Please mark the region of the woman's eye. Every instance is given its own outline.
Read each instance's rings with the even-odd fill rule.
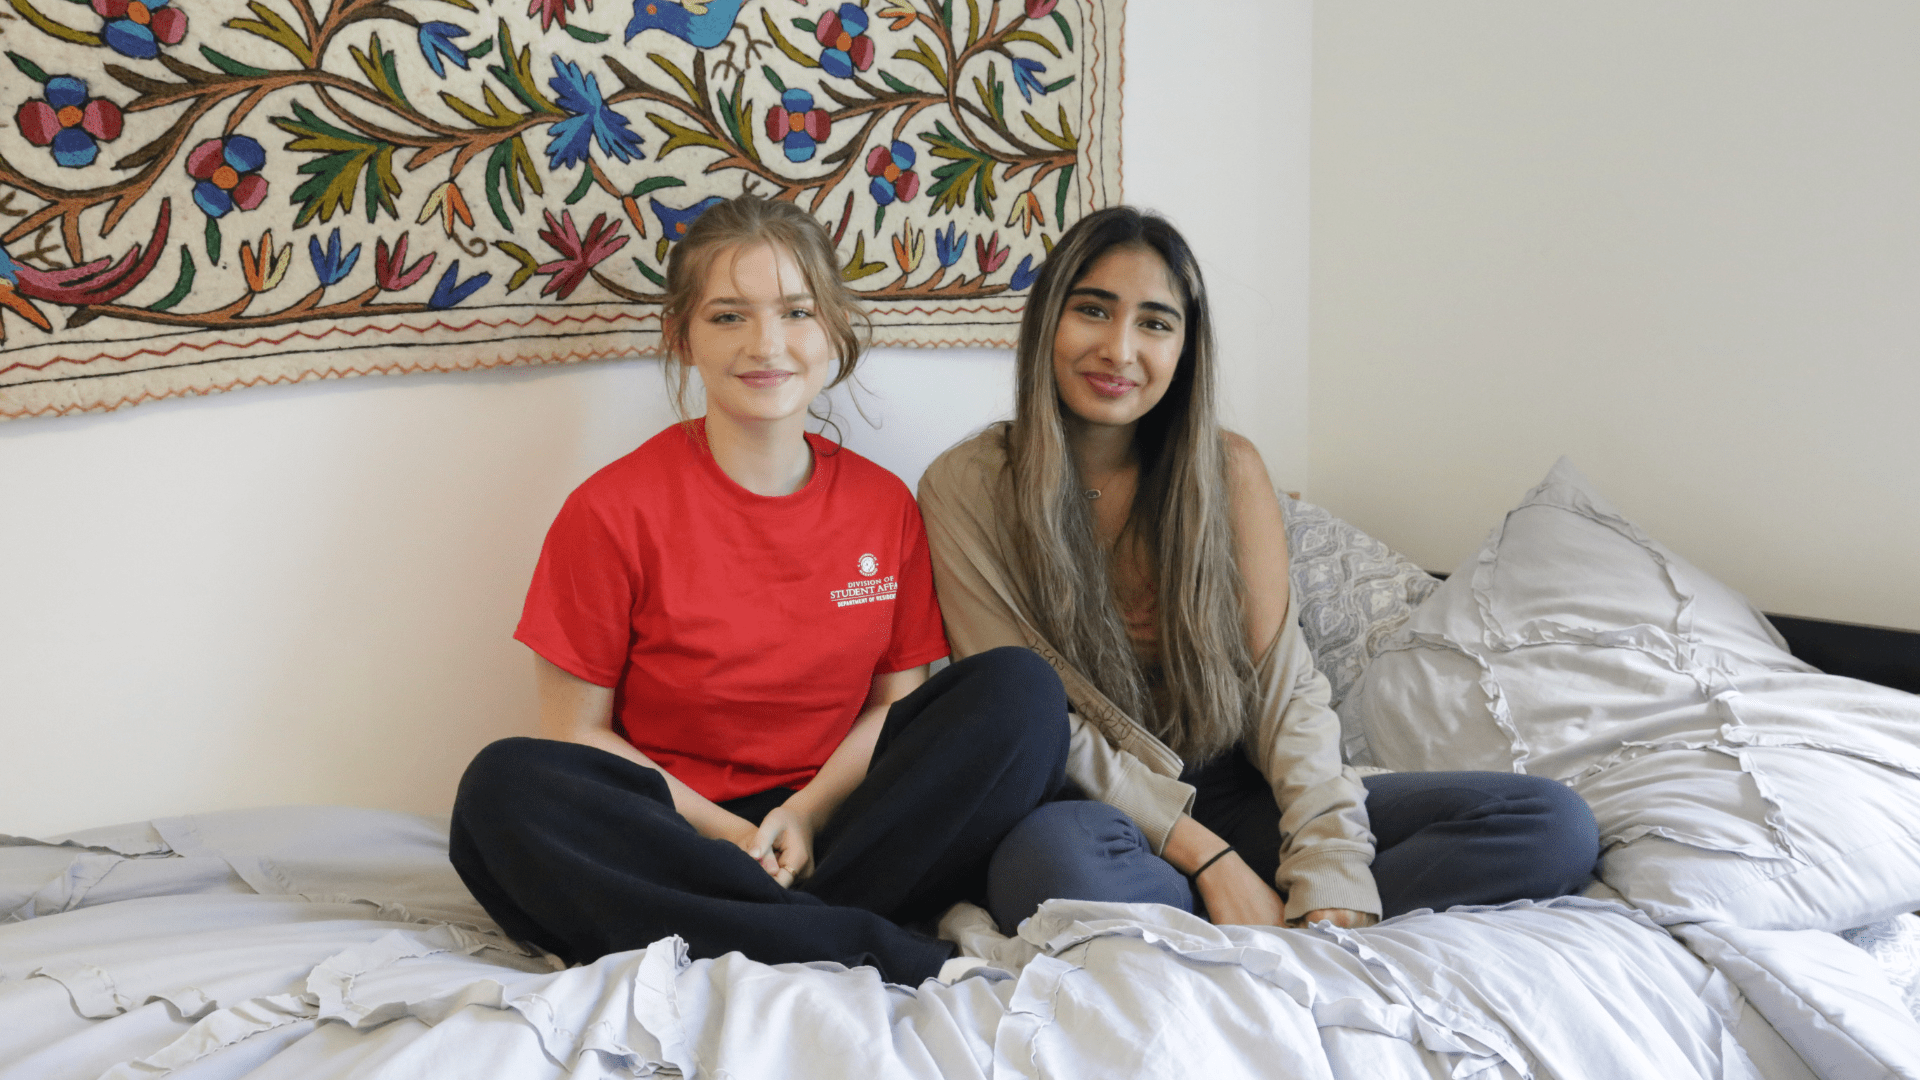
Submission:
[[[810,309],[802,308],[794,308],[788,312],[788,318],[812,318],[814,313]]]
[[[1106,317],[1106,311],[1094,303],[1083,303],[1074,309],[1079,313],[1090,318],[1102,319]]]
[[[737,312],[724,311],[714,315],[710,321],[716,324],[731,323],[741,322],[741,316]]]

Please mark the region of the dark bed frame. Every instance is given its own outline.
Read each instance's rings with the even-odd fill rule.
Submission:
[[[1914,693],[1920,693],[1920,632],[1773,614],[1767,615],[1796,657],[1828,673],[1856,678]]]

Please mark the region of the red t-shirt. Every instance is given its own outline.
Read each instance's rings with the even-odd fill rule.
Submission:
[[[807,436],[815,454],[812,476],[798,492],[778,498],[753,494],[727,478],[706,447],[703,421],[691,432],[677,423],[595,474],[571,494],[548,532],[515,636],[549,661],[586,681],[615,689],[614,714],[629,743],[696,791],[715,802],[809,781],[850,730],[878,674],[910,669],[947,655],[922,519],[907,487],[886,469],[817,436]]]

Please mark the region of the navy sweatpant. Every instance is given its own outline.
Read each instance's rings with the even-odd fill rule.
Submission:
[[[1418,909],[1548,898],[1575,892],[1589,883],[1600,848],[1592,811],[1576,792],[1552,780],[1510,772],[1387,773],[1366,778],[1368,817],[1377,847],[1372,869],[1386,918]],[[1009,933],[1046,898],[1166,903],[1192,912],[1195,897],[1185,877],[1152,853],[1143,834],[1123,813],[1102,803],[1075,800],[1052,803],[1029,816],[1003,844],[991,868],[989,910]],[[1189,771],[1183,779],[1197,787],[1193,817],[1228,842],[1261,880],[1272,882],[1279,863],[1279,810],[1266,779],[1238,748],[1216,762]]]
[[[730,842],[702,837],[673,808],[668,785],[658,772],[597,748],[523,737],[492,743],[477,756],[461,781],[451,825],[451,860],[470,890],[505,931],[578,963],[678,934],[697,959],[737,951],[766,964],[823,960],[877,967],[887,980],[912,984],[937,973],[953,947],[897,925],[933,916],[958,899],[984,897],[987,865],[998,843],[1029,811],[1060,793],[1068,741],[1065,697],[1055,672],[1029,650],[1003,647],[951,665],[891,708],[866,776],[814,839],[815,872],[791,889],[781,887],[752,859]],[[723,804],[755,823],[792,793],[775,790]]]

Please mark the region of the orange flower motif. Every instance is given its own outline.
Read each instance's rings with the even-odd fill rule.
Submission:
[[[52,324],[45,314],[29,300],[17,293],[12,282],[0,276],[0,307],[15,312],[43,331],[51,331]],[[0,320],[0,342],[5,342],[5,327],[4,320]],[[0,252],[0,257],[4,257],[4,252]]]
[[[1013,210],[1005,224],[1009,227],[1017,223],[1021,226],[1023,236],[1030,236],[1035,225],[1045,226],[1046,222],[1040,200],[1030,188],[1015,200]]]
[[[912,7],[904,3],[889,3],[881,8],[876,14],[878,18],[891,20],[890,28],[895,31],[907,29],[917,20],[917,13]]]
[[[641,207],[636,198],[632,196],[627,196],[622,198],[622,206],[630,222],[634,226],[639,237],[644,238],[648,235],[642,214]]]
[[[925,230],[914,230],[904,223],[900,233],[892,238],[892,247],[896,260],[904,275],[911,275],[921,263],[926,252],[926,242]]]
[[[456,219],[471,229],[474,224],[474,219],[456,184],[450,179],[438,187],[431,193],[417,219],[417,223],[426,224],[436,212],[441,214],[445,231],[448,236],[454,236]]]
[[[270,291],[281,283],[292,263],[292,243],[286,243],[276,253],[272,243],[273,237],[270,229],[261,236],[257,253],[247,242],[242,241],[240,255],[243,275],[250,290],[255,293]]]

